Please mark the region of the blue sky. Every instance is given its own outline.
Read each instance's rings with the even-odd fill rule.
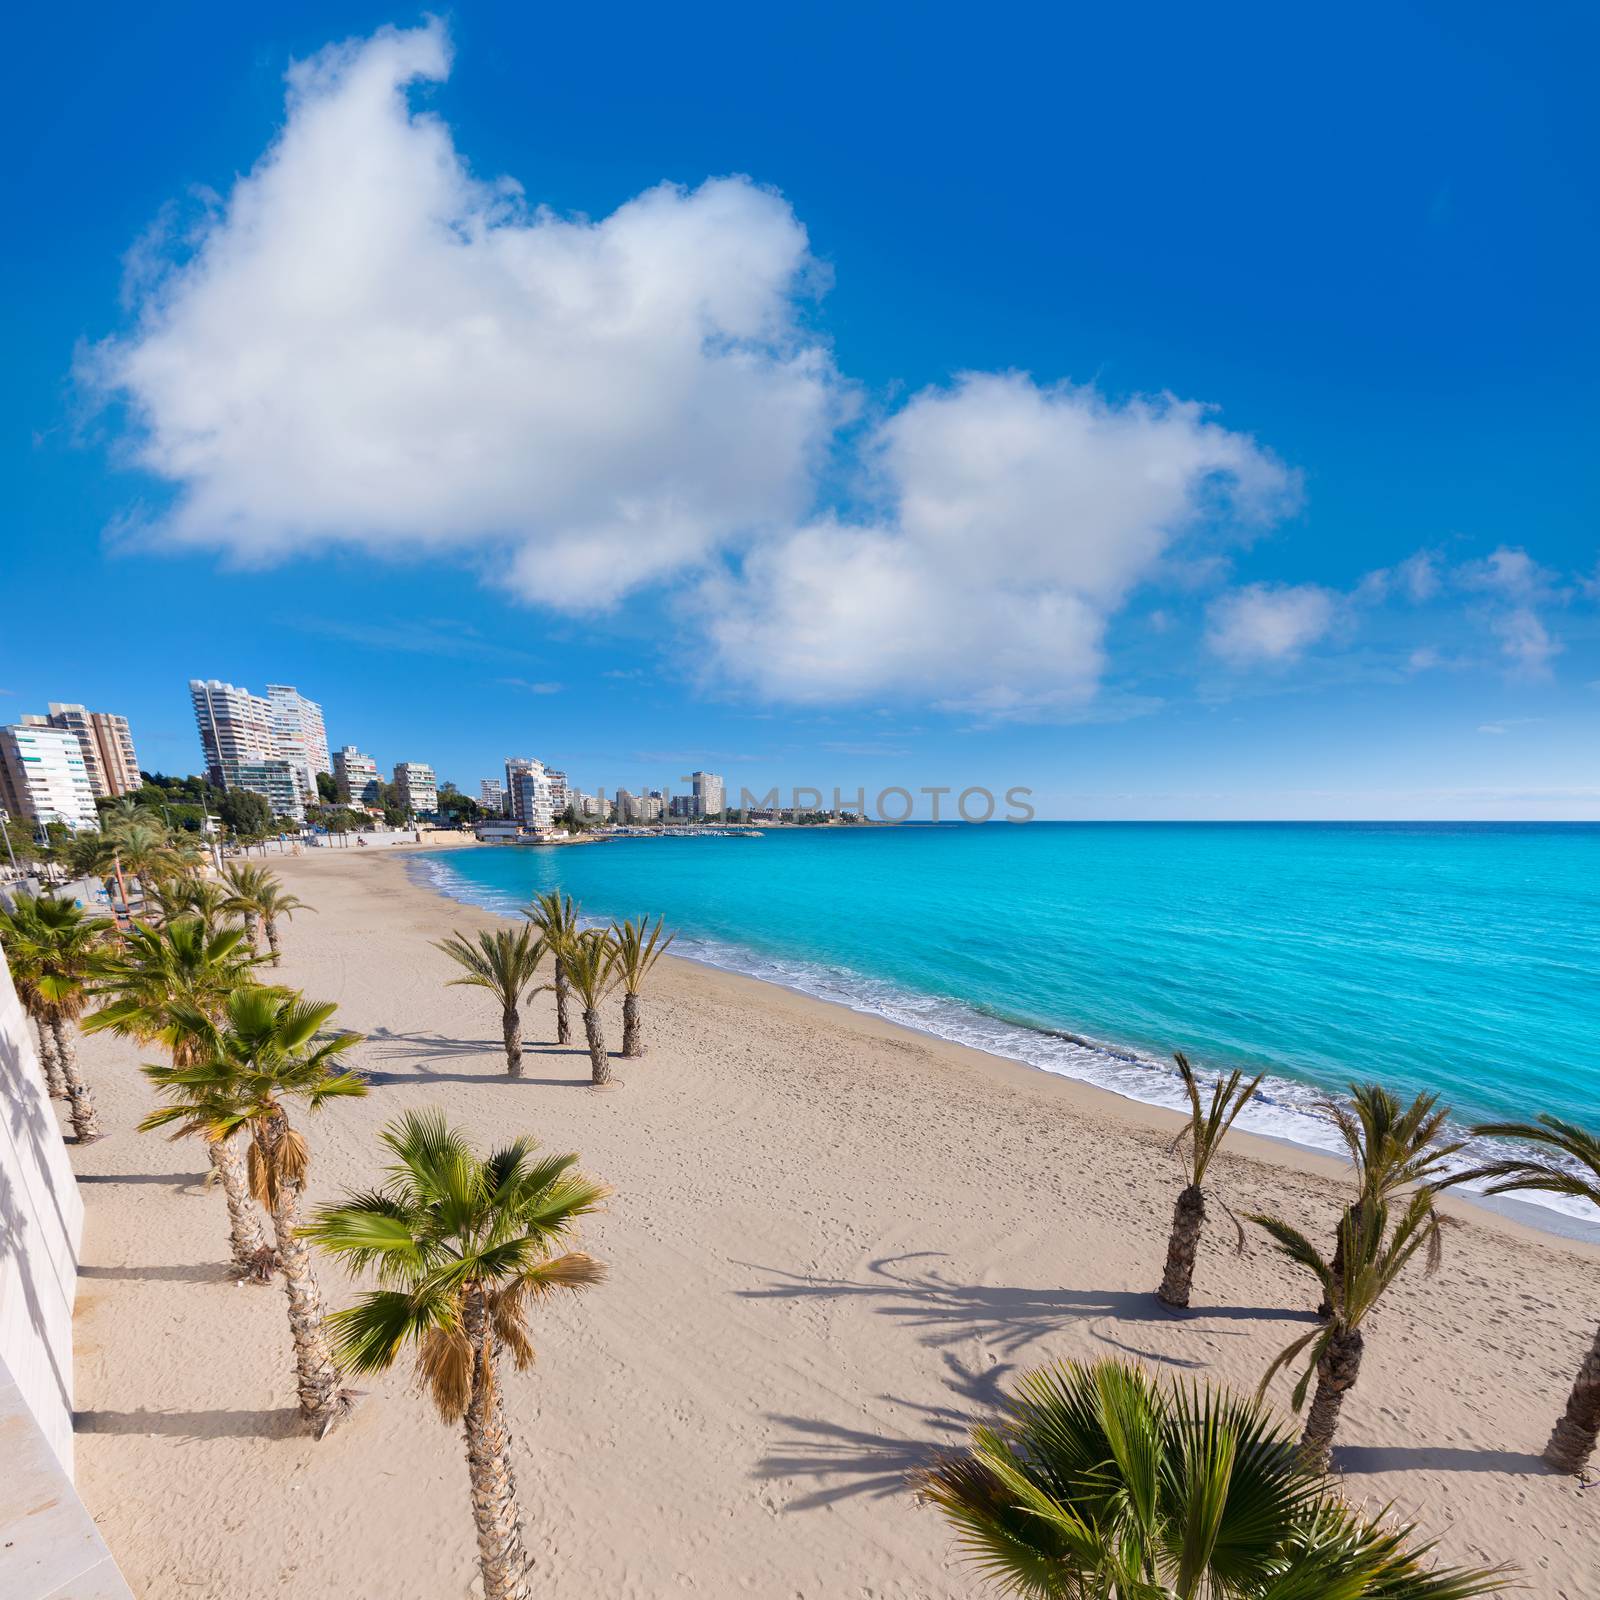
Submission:
[[[540,753],[588,786],[664,782],[702,764],[741,784],[1030,786],[1045,816],[1600,816],[1594,149],[1594,14],[1578,6],[1347,8],[1338,15],[1159,7],[1128,16],[938,7],[613,9],[601,17],[472,4],[443,16],[350,7],[168,7],[29,18],[9,99],[17,244],[0,265],[19,322],[6,371],[7,607],[0,648],[0,717],[72,699],[128,713],[146,766],[197,767],[185,680],[289,681],[324,703],[331,737],[472,785],[509,753]]]

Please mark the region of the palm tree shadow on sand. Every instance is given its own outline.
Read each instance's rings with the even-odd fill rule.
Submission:
[[[435,1034],[399,1034],[379,1026],[366,1037],[373,1043],[394,1047],[378,1052],[377,1060],[405,1060],[413,1063],[409,1070],[363,1070],[362,1075],[372,1087],[415,1086],[441,1082],[481,1083],[499,1080],[544,1087],[589,1086],[588,1049],[525,1040],[525,1053],[546,1056],[582,1056],[585,1070],[582,1078],[563,1079],[526,1076],[511,1081],[502,1067],[488,1066],[477,1072],[444,1072],[429,1063],[482,1056],[487,1061],[503,1061],[503,1044],[495,1039],[454,1039]]]
[[[773,1275],[767,1285],[735,1292],[744,1299],[863,1299],[875,1302],[874,1311],[920,1333],[920,1342],[938,1349],[975,1338],[1011,1357],[1066,1324],[1087,1319],[1167,1325],[1173,1320],[1152,1293],[1104,1289],[1034,1288],[966,1283],[944,1277],[932,1263],[942,1259],[941,1252],[915,1252],[871,1261],[866,1281],[810,1277],[752,1263],[736,1263]],[[1202,1325],[1210,1321],[1286,1320],[1313,1323],[1317,1319],[1308,1308],[1218,1306],[1197,1308],[1187,1320]],[[1138,1350],[1148,1358],[1186,1367],[1189,1362]]]
[[[840,1425],[821,1419],[772,1414],[768,1419],[790,1431],[758,1464],[754,1476],[766,1480],[809,1477],[822,1485],[788,1504],[791,1510],[814,1510],[855,1495],[883,1497],[906,1491],[906,1476],[966,1441],[974,1418],[998,1410],[1005,1381],[1027,1348],[1070,1323],[1087,1322],[1094,1337],[1121,1352],[1184,1370],[1205,1364],[1141,1346],[1136,1325],[1170,1326],[1172,1319],[1152,1292],[982,1285],[953,1280],[939,1271],[942,1252],[915,1252],[870,1261],[865,1280],[816,1278],[741,1262],[770,1276],[767,1284],[735,1292],[744,1299],[865,1299],[874,1311],[915,1332],[921,1344],[941,1350],[951,1402],[932,1405],[881,1395],[882,1402],[918,1417],[921,1431],[896,1437]],[[1191,1321],[1317,1321],[1310,1309],[1223,1306],[1196,1309]],[[966,1365],[949,1347],[976,1339],[1006,1358],[982,1372]],[[1114,1321],[1126,1339],[1092,1323]]]

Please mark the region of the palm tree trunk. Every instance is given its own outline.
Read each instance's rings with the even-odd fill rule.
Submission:
[[[609,1083],[612,1077],[599,1014],[596,1010],[584,1009],[583,1018],[591,1062],[592,1086],[600,1086]]]
[[[639,1058],[645,1054],[640,998],[637,993],[629,991],[623,994],[623,1038],[622,1055],[627,1058]]]
[[[1157,1297],[1169,1306],[1188,1308],[1198,1246],[1205,1217],[1203,1190],[1192,1184],[1182,1190],[1176,1203],[1163,1277]]]
[[[277,918],[269,917],[265,919],[265,929],[271,957],[271,964],[277,967],[280,963],[280,946]]]
[[[348,1397],[340,1390],[319,1289],[308,1245],[300,1235],[296,1190],[289,1183],[280,1183],[271,1212],[278,1256],[286,1286],[289,1322],[296,1355],[299,1410],[320,1439],[348,1412]],[[287,1123],[280,1115],[268,1129],[256,1133],[261,1157],[270,1170],[275,1166],[275,1151],[289,1131]]]
[[[1354,1226],[1358,1216],[1358,1207],[1350,1206],[1344,1214],[1344,1225],[1338,1231],[1330,1266],[1333,1283],[1337,1285],[1343,1282],[1345,1261],[1345,1236],[1347,1228]],[[1317,1314],[1325,1319],[1331,1316],[1336,1307],[1338,1293],[1336,1288],[1331,1291],[1325,1289],[1323,1297],[1318,1307]]]
[[[259,953],[258,942],[259,918],[255,912],[245,912],[243,916],[244,928],[247,942],[253,954]]]
[[[523,1541],[509,1450],[510,1441],[496,1379],[494,1347],[488,1312],[481,1290],[472,1290],[467,1296],[464,1320],[466,1335],[475,1353],[470,1398],[463,1422],[484,1600],[532,1600],[528,1574],[530,1563]]]
[[[38,1054],[45,1077],[50,1098],[66,1099],[66,1088],[52,1032],[48,1024],[35,1018],[39,1047]]]
[[[554,980],[556,1004],[557,1044],[569,1044],[573,1041],[569,1010],[570,987],[563,962],[558,957],[554,962]]]
[[[259,1216],[251,1202],[243,1166],[231,1139],[208,1142],[210,1162],[222,1186],[229,1216],[231,1249],[234,1262],[246,1275],[259,1282],[269,1281],[277,1259],[267,1242]]]
[[[1581,1365],[1569,1397],[1565,1412],[1553,1431],[1544,1453],[1546,1462],[1560,1472],[1576,1474],[1581,1471],[1593,1453],[1600,1438],[1600,1329]]]
[[[91,1091],[78,1071],[75,1046],[69,1026],[64,1020],[57,1018],[51,1024],[57,1057],[69,1104],[70,1119],[79,1145],[93,1142],[102,1136]]]
[[[503,1014],[503,1031],[508,1077],[519,1078],[523,1075],[523,1062],[520,1010],[514,1005],[505,1007]]]
[[[1312,1470],[1324,1472],[1328,1469],[1334,1436],[1344,1398],[1357,1380],[1363,1352],[1363,1337],[1359,1329],[1340,1329],[1333,1333],[1318,1362],[1316,1388],[1299,1449],[1302,1462]]]

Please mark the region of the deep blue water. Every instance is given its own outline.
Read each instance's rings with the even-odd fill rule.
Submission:
[[[1463,1119],[1526,1118],[1545,1109],[1595,1127],[1600,1109],[1600,826],[1525,824],[1038,824],[768,831],[762,839],[656,838],[572,848],[504,847],[418,857],[418,870],[445,893],[510,912],[547,887],[563,887],[595,918],[659,912],[679,931],[678,950],[1149,1101],[1176,1104],[1168,1053],[1181,1048],[1206,1067],[1268,1070],[1264,1099],[1239,1125],[1331,1148],[1316,1099],[1356,1078],[1380,1080],[1399,1091],[1439,1090]]]

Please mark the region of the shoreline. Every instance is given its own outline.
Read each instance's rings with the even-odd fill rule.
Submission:
[[[505,923],[412,881],[411,848],[274,860],[286,887],[315,909],[285,926],[279,980],[336,1006],[369,1094],[293,1115],[311,1150],[306,1210],[382,1180],[380,1130],[405,1111],[437,1110],[481,1149],[527,1133],[614,1190],[576,1242],[608,1266],[604,1285],[536,1309],[534,1368],[501,1373],[528,1539],[544,1590],[655,1598],[684,1591],[767,1600],[828,1600],[869,1591],[883,1600],[976,1600],[983,1591],[940,1518],[910,1495],[905,1476],[993,1411],[1021,1371],[1059,1360],[1135,1359],[1157,1376],[1253,1392],[1274,1355],[1310,1324],[1314,1287],[1251,1227],[1241,1254],[1223,1210],[1272,1213],[1322,1239],[1332,1232],[1347,1190],[1338,1162],[1255,1135],[1232,1138],[1217,1160],[1190,1312],[1168,1312],[1154,1296],[1181,1174],[1168,1146],[1183,1117],[752,978],[670,956],[654,972],[644,1008],[649,1054],[616,1062],[617,1092],[592,1093],[585,1047],[555,1045],[549,994],[524,1007],[525,1076],[507,1079],[497,1011],[480,991],[455,987],[439,938]],[[236,1286],[226,1268],[226,1215],[198,1145],[134,1131],[153,1101],[135,1046],[100,1033],[79,1049],[107,1137],[70,1152],[87,1210],[74,1331],[78,1489],[141,1600],[204,1594],[271,1600],[287,1592],[424,1600],[470,1595],[477,1564],[461,1440],[416,1392],[409,1362],[357,1384],[366,1394],[351,1419],[320,1443],[299,1428],[282,1289]],[[1347,1498],[1418,1521],[1444,1562],[1518,1565],[1533,1600],[1588,1600],[1600,1554],[1592,1491],[1543,1469],[1538,1457],[1590,1339],[1599,1251],[1460,1205],[1437,1275],[1408,1271],[1371,1320],[1359,1386],[1345,1404],[1334,1465]],[[319,1255],[322,1296],[336,1310],[365,1286]],[[1287,1429],[1289,1380],[1277,1381],[1268,1400]],[[602,1011],[609,1045],[621,1041],[616,997]]]
[[[757,975],[701,954],[668,953],[665,962],[684,962],[766,988],[794,995],[827,1009],[869,1019],[908,1036],[1004,1064],[1031,1075],[1071,1084],[1083,1091],[1153,1115],[1152,1125],[1175,1131],[1187,1118],[1187,1112],[1104,1083],[1047,1067],[978,1043],[957,1039],[887,1016],[865,1004],[819,994],[776,976]],[[1509,1224],[1515,1231],[1600,1248],[1600,1222],[1569,1215],[1550,1206],[1512,1196],[1487,1196],[1462,1188],[1441,1196],[1441,1210],[1453,1216]],[[1344,1175],[1349,1165],[1341,1155],[1287,1134],[1247,1127],[1242,1123],[1229,1134],[1232,1141],[1261,1141],[1256,1158],[1271,1161],[1273,1151],[1289,1152],[1323,1176]],[[418,872],[407,872],[414,886],[450,905],[460,905],[494,917],[501,913],[425,879]],[[1156,1067],[1137,1051],[1074,1035],[1057,1034],[1089,1049]],[[1005,1023],[1019,1031],[1049,1035],[1053,1032],[1018,1023]],[[428,854],[425,845],[405,851],[411,858]],[[1304,1087],[1300,1081],[1269,1072],[1269,1076]]]

